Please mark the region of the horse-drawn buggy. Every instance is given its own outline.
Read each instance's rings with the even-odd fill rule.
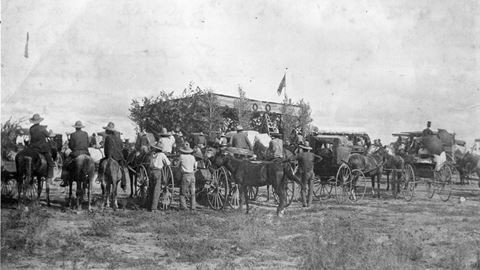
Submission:
[[[392,134],[398,139],[394,144],[395,154],[401,156],[405,162],[405,168],[400,179],[400,184],[399,191],[404,194],[406,200],[411,200],[414,195],[414,192],[420,183],[424,183],[427,197],[432,198],[436,192],[440,197],[442,201],[448,201],[452,192],[452,177],[458,173],[455,167],[455,140],[454,135],[440,129],[439,132],[426,136],[419,132],[404,132]]]
[[[314,182],[314,195],[320,199],[327,199],[333,194],[338,202],[341,203],[347,200],[354,202],[362,199],[367,191],[366,182],[364,172],[360,169],[353,169],[349,163],[349,158],[353,152],[360,152],[360,144],[355,147],[346,135],[322,134],[318,135],[311,135],[308,139],[312,148],[313,153],[323,158],[320,162],[316,162],[314,168],[315,177]]]

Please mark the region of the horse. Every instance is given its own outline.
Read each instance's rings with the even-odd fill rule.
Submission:
[[[94,161],[90,156],[86,155],[81,155],[73,159],[69,167],[69,201],[68,199],[67,207],[71,205],[72,198],[72,190],[73,182],[76,182],[76,200],[77,210],[81,210],[80,198],[84,199],[83,198],[84,192],[87,188],[88,192],[88,210],[91,211],[91,190],[94,178],[95,178],[95,165]]]
[[[384,150],[380,149],[378,153],[383,156],[385,173],[387,177],[387,185],[386,190],[388,191],[390,188],[390,180],[389,178],[391,172],[392,174],[392,192],[394,197],[396,198],[400,188],[398,180],[402,177],[402,173],[405,167],[405,162],[403,158],[395,153],[395,149],[393,143],[388,146],[383,147]]]
[[[46,195],[47,205],[51,207],[49,195],[50,191],[49,182],[44,180],[48,177],[48,171],[47,162],[44,156],[40,153],[30,148],[26,148],[18,153],[15,157],[16,173],[18,194],[18,198],[17,203],[19,204],[22,199],[22,194],[24,186],[33,184],[36,179],[37,181],[37,198],[34,200],[38,200],[40,197],[42,189],[43,181],[45,181],[46,190]],[[57,157],[56,148],[52,147],[52,151],[55,151],[55,155],[51,156]]]
[[[118,184],[122,179],[122,169],[119,163],[112,158],[108,158],[103,162],[99,165],[103,167],[104,176],[101,181],[102,195],[102,200],[101,209],[103,210],[105,203],[106,203],[107,208],[110,207],[110,193],[112,198],[113,209],[115,210],[118,208],[117,197],[117,192]]]
[[[230,155],[223,155],[221,154],[216,156],[215,163],[219,166],[224,166],[231,174],[234,182],[239,185],[240,197],[240,209],[243,207],[242,196],[245,201],[247,215],[249,211],[248,196],[248,187],[253,186],[258,186],[272,185],[279,198],[279,204],[277,208],[277,215],[283,217],[286,200],[286,190],[287,178],[288,178],[298,182],[301,181],[294,175],[290,166],[287,162],[252,162],[236,158]]]
[[[365,155],[354,153],[349,157],[347,162],[351,169],[352,170],[358,169],[364,173],[366,177],[370,176],[372,183],[372,195],[375,195],[375,177],[377,180],[377,196],[380,197],[379,189],[380,191],[380,180],[383,172],[384,160],[383,155],[378,152],[384,148],[371,145],[367,152],[367,154]]]
[[[480,188],[480,156],[473,153],[468,152],[461,156],[456,156],[456,169],[459,171],[461,183],[464,183],[464,179],[469,177],[468,176],[468,175],[475,172],[477,176],[479,179],[478,184]]]

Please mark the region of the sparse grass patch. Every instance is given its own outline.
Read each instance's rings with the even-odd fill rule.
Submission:
[[[90,222],[90,226],[88,230],[81,235],[83,235],[87,236],[106,237],[111,237],[114,235],[116,226],[115,222],[113,222],[110,218],[102,217],[100,218],[92,218]]]

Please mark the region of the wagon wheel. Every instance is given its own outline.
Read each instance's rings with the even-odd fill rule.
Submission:
[[[231,186],[229,190],[228,200],[227,201],[229,206],[233,209],[239,209],[240,207],[240,195],[239,188],[238,184],[234,183],[231,183]]]
[[[320,200],[325,200],[330,198],[333,187],[335,180],[334,178],[324,179],[321,178],[316,176],[313,181],[313,193],[316,198]],[[334,183],[332,183],[333,180]]]
[[[136,177],[137,179],[136,183],[138,192],[138,196],[140,197],[142,206],[143,205],[145,205],[147,196],[147,191],[149,183],[149,179],[148,174],[146,168],[142,165],[141,164],[138,168]]]
[[[337,172],[336,176],[335,191],[336,199],[338,203],[342,203],[346,201],[348,196],[349,184],[351,173],[351,171],[349,165],[345,163],[342,163]]]
[[[210,207],[215,210],[219,210],[223,209],[223,208],[226,203],[228,196],[228,177],[225,170],[222,166],[221,168],[214,170],[212,174],[212,179],[207,182],[205,187],[207,195],[207,199]]]
[[[1,181],[1,193],[2,197],[14,197],[17,193],[16,184],[16,180],[10,179],[5,181],[3,178]]]
[[[357,202],[358,200],[362,200],[366,192],[367,182],[364,173],[360,170],[356,169],[351,172],[351,181],[349,187],[350,185],[349,195],[348,199],[353,202]]]
[[[162,181],[162,187],[160,196],[159,200],[164,210],[168,209],[171,207],[174,200],[174,180],[173,173],[170,166],[164,166],[162,169],[161,177]]]
[[[257,199],[258,193],[259,188],[254,186],[248,186],[247,190],[248,198],[249,201],[255,201]]]
[[[37,181],[35,178],[33,182],[32,180],[32,183],[29,183],[24,186],[24,193],[27,199],[31,201],[34,201],[38,199],[38,193],[37,195],[38,190],[38,186]]]
[[[295,184],[296,185],[294,181],[288,181],[286,185],[286,198],[285,207],[287,207],[290,205],[293,200],[295,188]],[[274,189],[273,191],[273,196],[276,204],[279,204],[279,199],[277,194],[276,193]]]
[[[402,174],[402,178],[400,180],[400,191],[406,201],[411,201],[414,195],[414,191],[416,187],[416,180],[415,173],[412,166],[410,164],[406,164],[406,165]]]
[[[448,201],[451,195],[452,191],[452,172],[449,165],[444,165],[436,175],[437,177],[436,182],[438,186],[438,196],[439,194],[441,200],[445,202]]]

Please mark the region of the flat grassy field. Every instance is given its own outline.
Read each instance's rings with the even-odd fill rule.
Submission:
[[[282,219],[275,216],[275,205],[266,203],[253,203],[251,214],[233,210],[214,211],[202,206],[197,212],[171,210],[155,213],[136,208],[135,201],[123,194],[120,203],[122,209],[115,211],[108,209],[102,212],[98,209],[99,189],[95,189],[95,202],[94,211],[74,211],[64,207],[65,189],[53,186],[52,196],[54,201],[52,208],[45,206],[43,196],[40,204],[17,208],[11,201],[3,200],[1,212],[1,269],[253,269],[480,269],[480,190],[475,181],[469,185],[455,185],[453,195],[448,202],[443,202],[436,196],[428,200],[420,186],[412,202],[392,198],[389,192],[383,191],[380,199],[368,196],[356,204],[338,204],[333,198],[323,201],[316,200],[311,208],[302,208],[300,202],[294,201]]]

